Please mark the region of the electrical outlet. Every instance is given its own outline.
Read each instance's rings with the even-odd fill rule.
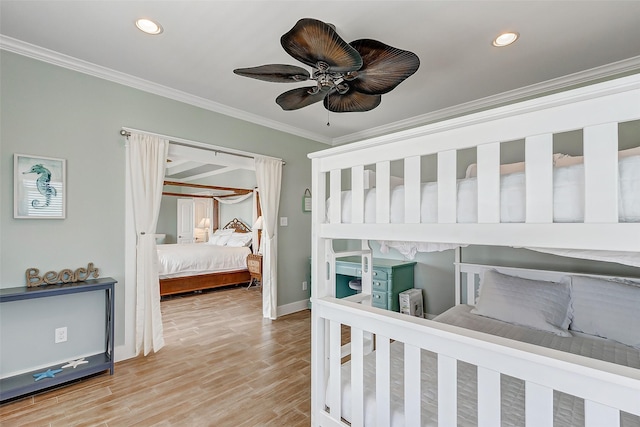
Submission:
[[[302,284],[302,290],[307,290],[308,285],[307,281],[303,281]]]
[[[67,327],[63,327],[59,328],[55,328],[55,344],[65,342],[67,341]]]

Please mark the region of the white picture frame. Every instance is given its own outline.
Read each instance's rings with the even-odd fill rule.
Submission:
[[[20,154],[14,154],[14,219],[66,219],[66,159]]]

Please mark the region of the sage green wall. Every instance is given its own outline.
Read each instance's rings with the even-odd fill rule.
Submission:
[[[124,283],[125,159],[124,139],[119,135],[120,128],[124,126],[281,158],[286,161],[283,174],[280,216],[287,216],[289,225],[279,229],[278,306],[308,299],[309,291],[301,291],[301,281],[306,280],[310,243],[311,216],[301,212],[300,204],[305,188],[310,187],[310,162],[306,153],[323,149],[326,145],[236,119],[111,82],[1,50],[0,55],[0,190],[0,288],[24,285],[24,271],[31,266],[43,271],[86,266],[87,262],[94,262],[104,276],[114,277],[119,282],[116,294],[116,345],[123,345],[124,327],[123,323],[124,288],[134,284]],[[63,158],[67,160],[67,218],[63,220],[19,220],[13,218],[13,153]],[[2,340],[20,320],[3,318],[0,332]],[[53,331],[54,327],[44,315],[39,324]],[[61,301],[62,308],[74,313],[75,308]],[[41,313],[34,311],[22,314],[37,319]],[[3,344],[0,357],[5,362],[7,349]],[[48,342],[42,342],[41,353],[47,353]],[[68,325],[70,338],[74,325]],[[69,339],[69,349],[75,344]],[[69,351],[84,351],[76,348]]]

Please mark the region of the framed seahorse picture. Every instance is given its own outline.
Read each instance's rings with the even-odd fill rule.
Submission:
[[[66,215],[66,160],[54,158],[19,154],[14,154],[14,218],[43,219],[64,219]]]

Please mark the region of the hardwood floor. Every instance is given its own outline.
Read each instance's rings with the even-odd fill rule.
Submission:
[[[255,288],[236,287],[209,291],[196,295],[171,297],[162,301],[162,308],[166,346],[157,353],[117,363],[113,377],[106,373],[54,390],[0,405],[0,423],[1,427],[18,426],[144,426],[293,427],[310,425],[310,314],[308,310],[282,317],[275,321],[262,319],[260,290]]]

